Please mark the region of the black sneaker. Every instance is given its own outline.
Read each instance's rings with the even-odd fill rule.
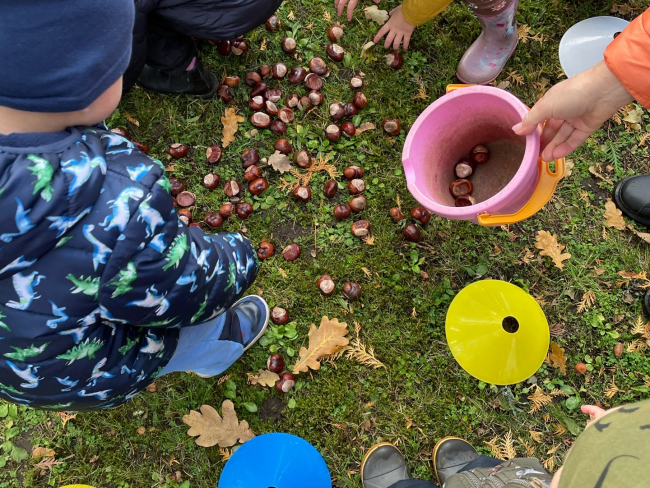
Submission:
[[[621,211],[630,218],[643,225],[650,227],[650,175],[639,175],[626,178],[618,183],[614,191],[614,199],[616,204]]]
[[[201,61],[197,59],[195,68],[180,74],[172,74],[147,65],[146,64],[138,78],[138,83],[144,88],[148,90],[160,93],[189,95],[201,98],[211,98],[216,94],[219,83],[217,77],[203,65]]]
[[[400,481],[411,479],[407,467],[405,459],[399,450],[393,445],[389,443],[381,443],[372,447],[365,456],[362,462],[361,469],[361,474],[362,486],[365,488],[388,488],[392,485]]]
[[[457,473],[468,464],[478,458],[478,454],[474,447],[465,440],[455,437],[445,437],[436,444],[432,455],[434,471],[438,479],[440,486],[443,486],[449,477]]]

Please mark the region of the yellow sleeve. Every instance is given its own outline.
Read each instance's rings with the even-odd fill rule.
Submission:
[[[402,13],[406,21],[410,24],[418,26],[426,22],[436,16],[450,4],[452,0],[404,0],[402,7]]]

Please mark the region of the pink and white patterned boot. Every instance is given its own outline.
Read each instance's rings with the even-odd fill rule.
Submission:
[[[481,7],[482,0],[474,0],[468,3],[481,23],[483,31],[479,37],[466,52],[459,63],[456,77],[464,83],[485,85],[496,79],[513,53],[518,43],[516,15],[519,0],[504,0],[497,3],[488,9],[489,15],[481,15],[487,10]]]

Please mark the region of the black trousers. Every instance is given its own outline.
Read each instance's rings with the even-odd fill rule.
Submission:
[[[128,91],[135,83],[145,63],[176,75],[183,72],[198,53],[194,39],[231,40],[248,32],[265,22],[279,7],[282,0],[135,0],[136,16],[133,37],[133,50],[130,64],[124,76],[124,92]]]
[[[467,471],[476,468],[488,468],[495,467],[501,464],[502,461],[486,456],[481,455],[474,461],[465,466],[461,471]],[[432,482],[419,480],[403,480],[394,484],[389,488],[438,488],[438,486]]]

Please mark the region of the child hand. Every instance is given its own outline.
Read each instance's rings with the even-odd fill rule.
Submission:
[[[348,23],[352,21],[354,9],[355,9],[358,3],[358,0],[335,0],[335,7],[337,11],[339,18],[343,13],[343,11],[346,4],[348,4],[348,13],[347,17]],[[382,0],[373,0],[377,5]]]
[[[597,406],[589,405],[584,405],[580,408],[582,412],[589,415],[593,417],[593,420],[597,420],[603,416],[606,412],[605,410]]]
[[[411,36],[416,26],[411,24],[406,21],[402,13],[401,6],[399,6],[390,12],[391,17],[378,33],[374,39],[375,45],[386,34],[386,40],[384,46],[385,49],[390,49],[391,42],[393,45],[393,49],[397,50],[402,42],[404,50],[408,49]]]

